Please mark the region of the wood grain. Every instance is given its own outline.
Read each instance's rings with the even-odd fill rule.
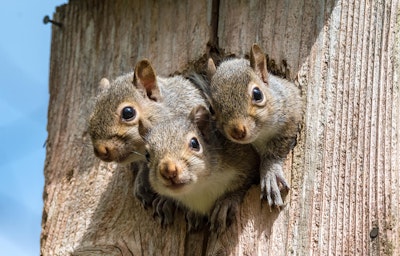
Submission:
[[[336,0],[314,1],[309,0],[231,1],[118,1],[70,0],[69,4],[58,7],[53,19],[63,23],[63,28],[53,27],[50,74],[50,97],[48,119],[48,133],[41,246],[41,255],[396,255],[400,255],[400,95],[400,9],[398,0],[340,1]],[[236,222],[228,232],[220,237],[204,232],[187,234],[183,216],[179,214],[173,226],[162,230],[150,211],[143,209],[133,195],[134,172],[128,167],[102,163],[94,158],[86,129],[88,116],[98,81],[104,76],[111,78],[129,71],[131,63],[145,57],[151,60],[159,74],[168,75],[191,68],[210,53],[210,45],[215,46],[223,56],[245,56],[254,42],[259,43],[268,55],[268,66],[271,71],[296,82],[302,90],[305,104],[305,115],[297,145],[285,163],[285,172],[290,181],[291,191],[286,197],[287,206],[279,211],[270,209],[259,200],[259,189],[255,185],[247,194]]]
[[[50,75],[50,98],[48,118],[48,137],[45,173],[44,206],[42,227],[41,250],[42,255],[125,255],[137,255],[145,252],[149,255],[183,255],[186,241],[186,227],[182,216],[176,221],[176,225],[163,230],[153,218],[150,210],[144,210],[133,196],[133,171],[126,167],[105,164],[95,159],[87,132],[87,122],[92,106],[91,101],[96,92],[97,84],[103,76],[113,78],[131,70],[131,63],[145,57],[151,59],[158,73],[165,76],[187,68],[189,63],[202,57],[206,52],[210,29],[207,21],[208,3],[203,1],[186,5],[172,1],[71,1],[66,5],[59,7],[53,18],[63,24],[62,29],[53,26]],[[196,244],[191,247],[195,253]],[[197,236],[193,235],[196,242]]]

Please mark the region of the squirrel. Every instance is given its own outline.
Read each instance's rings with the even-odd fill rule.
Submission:
[[[145,139],[150,172],[149,179],[151,187],[159,194],[172,199],[185,208],[191,213],[198,216],[205,216],[210,222],[210,229],[219,233],[223,232],[233,221],[244,195],[250,186],[258,181],[259,158],[257,152],[249,145],[233,143],[216,130],[211,119],[211,115],[205,106],[200,105],[194,108],[188,116],[183,116],[163,121],[153,126],[147,126],[141,122],[138,129]]]
[[[101,79],[99,86],[100,92],[95,101],[94,109],[90,117],[88,130],[92,141],[95,155],[102,160],[108,162],[114,161],[120,163],[129,163],[141,160],[145,160],[144,143],[138,131],[138,124],[139,118],[143,122],[148,122],[152,124],[179,114],[188,114],[193,107],[199,105],[207,105],[204,96],[200,89],[187,79],[179,76],[164,78],[157,76],[155,71],[151,64],[148,60],[144,59],[135,64],[134,72],[123,75],[111,82],[106,78]]]
[[[106,162],[115,162],[123,164],[130,164],[137,173],[133,192],[145,208],[149,205],[153,205],[154,215],[161,218],[161,224],[169,225],[173,220],[173,207],[169,201],[159,197],[148,187],[148,168],[146,163],[144,142],[138,130],[139,121],[149,125],[153,125],[165,119],[169,119],[176,115],[189,114],[192,107],[200,105],[207,106],[208,104],[201,89],[188,79],[178,75],[166,78],[158,76],[148,60],[143,59],[136,64],[133,72],[122,75],[110,82],[107,78],[100,79],[99,92],[95,100],[92,114],[90,115],[88,131],[91,138],[95,156]]]
[[[290,150],[295,146],[303,111],[302,101],[299,88],[290,82],[268,73],[265,54],[257,44],[253,44],[250,51],[250,61],[242,58],[231,59],[223,61],[217,69],[211,57],[207,62],[207,71],[210,81],[210,95],[211,107],[219,129],[230,141],[244,145],[251,144],[260,155],[260,175],[261,197],[267,200],[270,207],[274,206],[278,208],[284,204],[280,193],[279,182],[286,191],[290,189],[283,173],[283,162]]]

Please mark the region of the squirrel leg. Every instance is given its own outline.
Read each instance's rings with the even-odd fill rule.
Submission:
[[[136,178],[134,184],[134,193],[135,197],[139,200],[145,209],[152,206],[153,208],[153,217],[159,219],[160,224],[164,227],[173,223],[175,214],[176,206],[175,202],[171,199],[159,195],[153,191],[150,185],[149,180],[149,170],[145,162],[138,162],[132,164],[132,168],[137,172]]]
[[[283,189],[288,190],[290,189],[288,184],[284,176],[283,169],[283,164],[282,160],[269,158],[265,158],[261,160],[260,171],[260,179],[261,193],[261,197],[267,200],[270,207],[275,206],[279,207],[284,205],[281,195],[279,187],[279,183],[282,185]]]
[[[176,204],[173,200],[163,196],[157,195],[156,196],[153,202],[153,217],[158,218],[159,221],[162,227],[165,227],[169,225],[173,224],[175,216],[175,212],[177,208]]]
[[[247,187],[234,192],[229,193],[218,199],[211,213],[210,220],[210,230],[217,233],[217,234],[221,234],[226,231],[226,230],[235,220],[236,216],[240,209],[240,206],[247,191]]]
[[[156,196],[156,194],[152,189],[149,182],[149,170],[146,163],[144,162],[137,162],[132,164],[132,169],[137,172],[136,177],[134,183],[134,196],[141,202],[142,206],[146,209],[151,206],[152,206],[154,200]]]
[[[185,216],[187,224],[187,232],[194,232],[199,230],[203,228],[208,222],[207,216],[201,215],[189,210],[185,209],[186,213]]]

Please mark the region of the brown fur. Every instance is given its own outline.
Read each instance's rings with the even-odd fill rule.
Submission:
[[[207,105],[200,90],[188,80],[180,76],[168,78],[158,77],[148,60],[142,60],[136,65],[134,73],[130,73],[119,77],[110,83],[107,79],[103,78],[99,84],[102,89],[97,98],[89,123],[89,133],[91,137],[95,153],[99,158],[105,161],[111,161],[127,163],[145,159],[144,143],[138,131],[139,124],[139,120],[153,124],[180,114],[188,114],[193,107],[199,105]],[[130,106],[136,110],[136,117],[130,121],[121,120],[121,112],[124,106]]]
[[[242,144],[252,144],[260,155],[261,159],[260,176],[262,196],[267,198],[269,204],[279,206],[283,204],[278,185],[279,181],[284,188],[290,188],[283,174],[282,167],[283,161],[295,143],[298,127],[302,117],[302,102],[299,90],[294,84],[267,73],[265,55],[257,45],[253,45],[250,52],[250,61],[243,59],[232,59],[224,62],[216,69],[211,59],[208,63],[208,73],[211,77],[210,96],[219,128],[229,140]],[[262,94],[262,100],[255,100],[253,92],[258,89]]]
[[[96,99],[89,123],[89,130],[95,154],[104,161],[114,161],[120,163],[133,163],[132,168],[138,172],[135,182],[134,194],[142,203],[144,207],[153,205],[154,214],[159,217],[164,226],[173,222],[173,208],[175,204],[163,197],[158,196],[151,190],[148,180],[148,168],[145,162],[145,147],[143,139],[139,131],[139,124],[155,125],[159,122],[173,118],[178,115],[188,115],[194,106],[207,106],[203,93],[190,81],[180,76],[166,78],[158,77],[150,62],[145,59],[137,63],[133,72],[119,77],[111,82],[104,78],[99,83],[100,92]],[[123,120],[121,111],[126,107],[132,107],[136,114],[132,120]]]
[[[235,214],[246,190],[258,175],[259,161],[257,154],[250,145],[242,145],[230,142],[214,130],[207,111],[203,105],[192,111],[189,117],[183,116],[165,121],[150,128],[145,138],[149,156],[150,173],[149,178],[151,186],[159,194],[173,199],[194,213],[211,217],[211,224],[213,228],[221,230],[226,228],[232,218],[231,216],[224,216],[228,212],[219,213],[220,206],[227,204],[232,208],[231,214]],[[190,148],[191,142],[195,138],[199,143],[199,149]],[[233,194],[237,196],[227,196]],[[215,213],[212,209],[217,209]]]

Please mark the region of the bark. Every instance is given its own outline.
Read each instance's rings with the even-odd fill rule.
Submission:
[[[277,0],[263,1],[216,0],[212,1],[122,1],[70,0],[69,4],[58,7],[53,19],[64,24],[61,28],[53,25],[50,73],[50,99],[48,117],[48,134],[41,243],[41,255],[326,255],[400,255],[400,140],[400,13],[398,0],[344,1]],[[297,83],[302,89],[305,105],[305,115],[297,145],[285,162],[285,172],[292,189],[286,197],[287,206],[279,211],[269,209],[266,203],[259,200],[259,189],[256,185],[249,190],[236,221],[225,235],[218,237],[206,230],[188,234],[183,216],[179,212],[173,226],[162,229],[152,217],[151,209],[143,209],[133,195],[134,173],[127,167],[104,163],[95,159],[86,129],[98,81],[103,77],[113,78],[131,70],[131,64],[144,57],[151,60],[159,75],[165,76],[191,69],[198,69],[207,57],[245,56],[255,41],[267,52],[269,70]]]

